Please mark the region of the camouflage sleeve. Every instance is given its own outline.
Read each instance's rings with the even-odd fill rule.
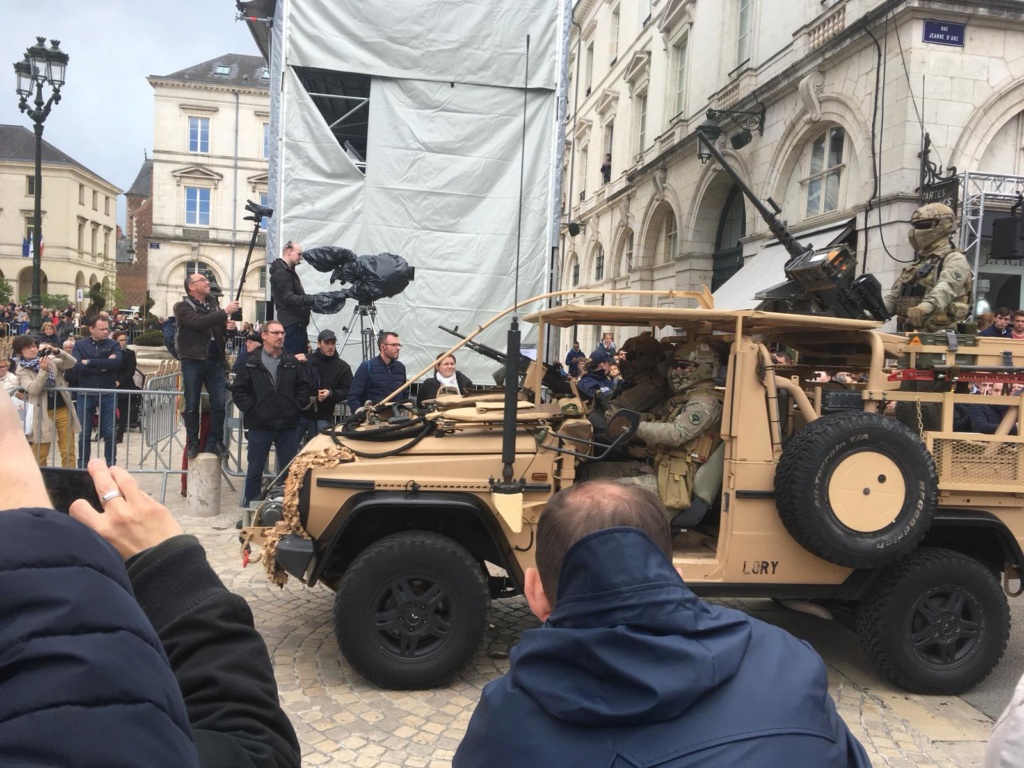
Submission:
[[[901,276],[897,276],[896,280],[888,293],[882,298],[886,309],[891,314],[895,314],[897,306],[897,301],[899,297],[902,286],[902,281]]]
[[[639,426],[637,435],[646,442],[649,447],[660,446],[677,447],[698,436],[719,422],[722,412],[722,404],[717,398],[709,396],[697,396],[687,401],[683,408],[674,419],[663,422],[643,422]]]
[[[942,311],[948,309],[964,289],[965,284],[971,274],[971,267],[963,253],[957,252],[951,252],[943,261],[942,269],[934,286],[924,297],[921,303],[929,305],[927,312]]]

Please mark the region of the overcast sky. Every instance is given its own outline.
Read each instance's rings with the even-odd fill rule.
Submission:
[[[45,122],[44,139],[122,190],[128,190],[142,164],[144,150],[153,153],[153,91],[146,79],[148,75],[165,75],[226,53],[260,54],[244,23],[235,21],[234,0],[177,0],[171,4],[134,0],[106,0],[90,2],[75,0],[13,0],[4,3],[0,52],[0,124],[21,125],[31,129],[33,123],[18,110],[13,66],[39,35],[60,40],[60,48],[70,56],[62,97]],[[119,222],[123,225],[124,197],[119,198]]]

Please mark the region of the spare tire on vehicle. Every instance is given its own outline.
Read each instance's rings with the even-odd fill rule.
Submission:
[[[890,563],[908,554],[920,541],[932,523],[937,497],[937,477],[933,459],[918,435],[894,419],[870,412],[855,411],[821,417],[794,434],[784,447],[775,475],[775,498],[780,518],[793,538],[811,552],[831,562],[854,568],[871,568]]]

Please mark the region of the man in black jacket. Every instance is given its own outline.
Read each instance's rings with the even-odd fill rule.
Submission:
[[[173,307],[177,327],[175,349],[180,360],[185,401],[183,415],[186,428],[186,456],[193,460],[200,451],[200,406],[202,389],[204,385],[209,396],[211,421],[207,443],[211,452],[222,458],[229,452],[223,442],[226,399],[225,358],[226,334],[229,324],[228,316],[239,308],[238,301],[232,301],[222,309],[211,295],[211,282],[205,275],[197,273],[185,277],[186,297]]]
[[[315,296],[306,294],[295,269],[302,258],[302,246],[289,240],[284,247],[282,257],[274,261],[269,268],[272,298],[277,318],[282,324],[285,330],[284,350],[292,354],[305,353],[308,342],[307,331],[311,309],[315,302]]]
[[[265,322],[262,330],[263,346],[261,351],[252,353],[238,372],[232,387],[232,394],[235,404],[244,417],[244,426],[248,433],[248,465],[242,504],[246,505],[261,493],[263,475],[271,445],[276,449],[278,470],[288,464],[297,452],[299,439],[298,429],[301,409],[309,403],[311,388],[308,380],[295,357],[284,350],[284,327],[278,320]]]
[[[82,389],[115,389],[116,373],[122,358],[120,345],[109,337],[109,322],[105,317],[97,316],[88,320],[89,336],[76,342],[71,353],[78,362],[72,369]],[[116,414],[115,394],[81,392],[76,402],[77,414],[82,427],[79,437],[79,467],[85,468],[90,458],[93,415],[99,410],[99,431],[104,443],[105,460],[112,467],[116,462],[115,422]]]
[[[346,401],[353,377],[351,367],[336,352],[336,334],[327,328],[319,333],[317,341],[317,350],[307,359],[314,378],[317,383],[315,395],[317,402],[315,417],[315,431],[310,438],[332,423],[336,405]]]

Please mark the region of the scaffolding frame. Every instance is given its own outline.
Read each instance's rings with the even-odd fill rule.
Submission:
[[[959,244],[962,252],[972,258],[973,276],[972,300],[971,305],[973,311],[977,307],[981,260],[982,232],[986,210],[989,203],[995,204],[995,210],[1008,210],[1011,205],[1017,201],[1017,194],[1024,189],[1024,176],[966,171],[961,178],[961,214]]]

